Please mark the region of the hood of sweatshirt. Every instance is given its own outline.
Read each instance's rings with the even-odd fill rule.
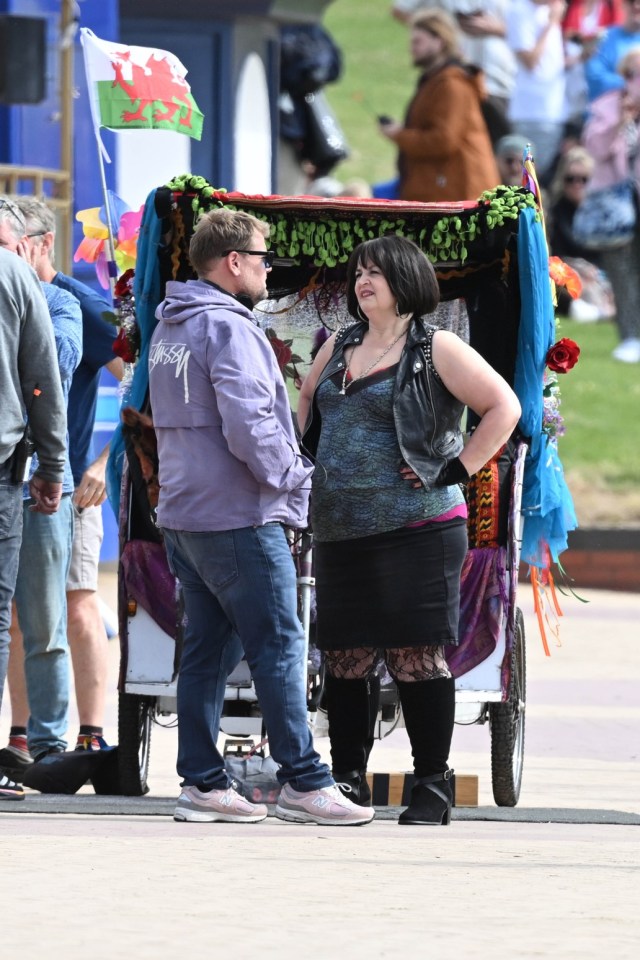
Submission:
[[[171,281],[167,283],[165,299],[158,307],[155,315],[157,319],[169,324],[181,324],[205,310],[209,309],[224,308],[227,313],[237,313],[238,316],[256,323],[255,317],[249,308],[243,304],[232,294],[201,280],[191,280],[186,282]]]

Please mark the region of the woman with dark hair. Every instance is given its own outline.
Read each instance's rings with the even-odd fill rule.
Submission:
[[[507,384],[475,351],[449,331],[437,330],[423,319],[439,304],[438,284],[431,264],[414,243],[396,235],[364,242],[352,253],[347,270],[347,308],[356,322],[335,334],[321,347],[301,391],[297,417],[305,428],[303,444],[316,459],[312,495],[317,611],[317,643],[327,659],[326,696],[334,776],[357,803],[369,802],[365,773],[372,744],[370,682],[381,659],[397,684],[413,755],[416,780],[410,806],[400,816],[400,823],[449,823],[452,798],[448,761],[455,711],[454,682],[443,654],[444,645],[457,643],[460,573],[467,547],[465,499],[460,485],[488,461],[511,433],[521,413],[517,399]],[[464,447],[460,423],[465,404],[479,416],[479,424]]]

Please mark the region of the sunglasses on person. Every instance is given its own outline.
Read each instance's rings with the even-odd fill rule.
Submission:
[[[577,183],[585,185],[588,181],[588,177],[584,175],[574,174],[569,174],[564,177],[564,182],[567,184],[575,184]]]
[[[26,232],[26,222],[21,212],[15,203],[7,199],[0,198],[0,207],[6,207],[9,212],[19,225],[22,230]]]
[[[233,252],[240,254],[252,256],[258,256],[262,258],[265,269],[270,269],[273,265],[275,259],[276,259],[274,251],[257,251],[242,249],[231,249],[223,252],[222,256],[226,256]]]
[[[640,71],[628,70],[622,74],[624,79],[628,81],[640,78]]]

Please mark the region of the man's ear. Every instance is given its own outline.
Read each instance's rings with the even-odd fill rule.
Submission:
[[[222,263],[231,274],[235,277],[239,276],[241,271],[240,268],[240,261],[239,256],[236,251],[231,251],[227,256],[223,258]]]
[[[51,231],[47,231],[42,237],[41,247],[42,253],[46,255],[51,262],[53,259],[55,239],[55,234]]]

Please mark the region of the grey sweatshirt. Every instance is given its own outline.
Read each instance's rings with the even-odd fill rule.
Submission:
[[[31,268],[15,254],[0,249],[0,463],[4,463],[11,455],[24,431],[25,416],[28,409],[31,429],[39,459],[38,475],[51,482],[62,482],[66,454],[66,411],[58,367],[53,327],[39,281]]]

